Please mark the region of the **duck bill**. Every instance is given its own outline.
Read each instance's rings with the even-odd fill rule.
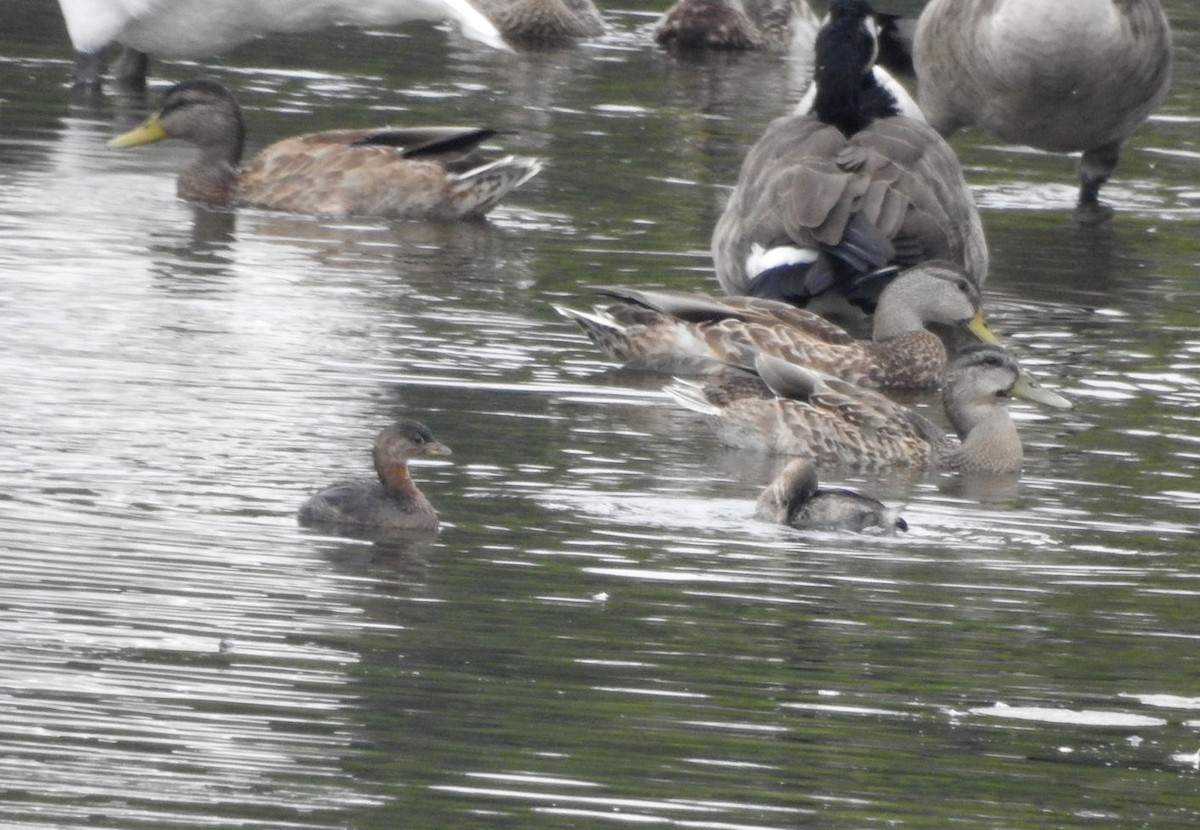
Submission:
[[[444,456],[448,456],[453,454],[451,448],[440,442],[435,441],[435,442],[425,445],[425,455]]]
[[[970,320],[963,324],[965,329],[974,337],[981,342],[994,345],[1002,345],[999,339],[986,323],[982,309],[980,308]]]
[[[123,148],[146,144],[165,139],[169,137],[164,129],[157,115],[149,118],[137,127],[110,140],[106,145],[111,148]]]
[[[1058,409],[1072,409],[1074,405],[1072,401],[1042,386],[1022,369],[1017,382],[1008,393],[1012,396],[1031,402]]]

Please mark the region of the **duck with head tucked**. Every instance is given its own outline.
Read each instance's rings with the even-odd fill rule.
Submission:
[[[935,388],[941,384],[948,358],[946,344],[930,326],[943,326],[981,343],[999,342],[985,322],[979,291],[958,265],[932,260],[900,273],[881,293],[873,320],[873,340],[863,342],[815,313],[777,300],[741,297],[712,298],[695,294],[615,288],[600,289],[620,301],[588,312],[556,306],[560,314],[575,321],[608,356],[630,368],[681,375],[726,373],[731,367],[750,367],[757,353],[775,356],[862,386],[879,389]]]
[[[600,37],[606,33],[606,26],[600,11],[591,0],[472,0],[473,4],[483,11],[505,37],[521,43],[535,44],[554,43],[576,39]]]
[[[805,0],[678,0],[661,17],[655,27],[654,36],[657,43],[666,48],[679,51],[718,50],[810,51],[820,22]]]
[[[243,112],[226,87],[212,80],[191,80],[178,83],[165,92],[160,109],[140,126],[108,142],[118,149],[176,137],[198,146],[201,155],[179,175],[177,190],[182,198],[217,205],[244,206],[327,216],[372,216],[407,219],[448,219],[482,217],[509,193],[538,173],[543,163],[533,158],[510,156],[487,162],[475,153],[479,144],[496,133],[490,129],[449,127],[336,130],[307,134],[281,140],[263,149],[245,167],[240,167],[244,144]]]
[[[756,503],[756,516],[761,519],[805,530],[846,530],[858,532],[873,530],[886,532],[907,531],[908,525],[898,508],[889,508],[877,500],[848,489],[827,489],[819,486],[816,467],[810,459],[799,458],[790,461],[771,484],[761,493]]]
[[[1077,167],[1080,185],[1075,217],[1082,224],[1096,224],[1109,218],[1113,210],[1099,201],[1099,190],[1115,170],[1123,142],[1163,101],[1170,85],[1172,60],[1171,31],[1158,0],[930,0],[919,17],[912,46],[920,106],[933,127],[947,137],[960,128],[975,125],[996,139],[1053,152],[1083,152]]]
[[[949,436],[926,417],[880,394],[762,353],[755,360],[756,377],[709,384],[678,381],[666,391],[683,406],[716,418],[721,439],[732,446],[809,458],[819,464],[869,468],[904,466],[938,468],[987,473],[1016,473],[1022,468],[1023,448],[1016,427],[1001,402],[1005,397],[1019,397],[1059,408],[1070,408],[1070,402],[1055,393],[1032,387],[1015,361],[1003,348],[985,343],[965,347],[950,365],[942,394],[943,408],[958,437]]]
[[[895,269],[934,259],[948,260],[961,266],[978,288],[986,278],[988,258],[981,220],[955,154],[942,137],[920,119],[900,114],[908,111],[897,87],[882,82],[874,64],[878,49],[873,11],[865,0],[833,0],[828,21],[818,34],[811,111],[774,120],[745,158],[736,186],[715,228],[711,245],[718,280],[725,293],[773,298],[819,310],[845,308],[847,302],[870,313]]]
[[[373,447],[373,459],[378,481],[350,480],[337,482],[312,495],[299,509],[298,518],[301,525],[353,526],[402,532],[433,531],[439,527],[437,512],[409,476],[408,461],[417,457],[451,455],[450,449],[435,438],[425,425],[410,419],[402,419],[385,428],[378,434]]]

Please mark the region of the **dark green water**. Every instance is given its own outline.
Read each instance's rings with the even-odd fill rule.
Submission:
[[[494,54],[429,25],[264,40],[206,64],[159,66],[152,89],[200,73],[228,82],[246,106],[253,148],[287,134],[337,125],[482,122],[510,131],[496,146],[546,158],[547,169],[481,225],[341,221],[197,210],[174,199],[174,175],[192,151],[167,144],[119,154],[103,143],[145,113],[149,102],[112,91],[88,105],[69,102],[69,48],[54,4],[13,0],[0,39],[0,728],[0,823],[6,828],[357,828],[666,826],[696,828],[1192,828],[1200,821],[1200,485],[1200,319],[1199,12],[1188,0],[1167,0],[1176,30],[1178,80],[1164,110],[1134,138],[1107,193],[1120,213],[1099,230],[1073,227],[1071,162],[965,136],[955,139],[984,213],[992,254],[988,315],[1044,380],[1079,403],[1067,416],[1014,405],[1028,455],[1021,482],[1000,490],[944,473],[842,478],[906,509],[911,532],[898,537],[803,535],[754,521],[752,502],[779,462],[722,449],[704,423],[660,397],[658,380],[612,370],[550,304],[589,305],[588,285],[617,283],[712,289],[707,237],[747,146],[801,94],[800,68],[763,55],[680,62],[651,46],[652,9],[605,8],[612,34],[574,49]],[[415,473],[447,524],[435,543],[404,548],[301,530],[294,509],[318,485],[365,470],[375,430],[402,413],[423,419],[456,453]]]

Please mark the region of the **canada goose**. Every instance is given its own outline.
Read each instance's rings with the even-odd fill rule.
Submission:
[[[395,218],[443,219],[482,216],[511,191],[541,170],[540,160],[510,156],[487,163],[472,155],[478,144],[494,134],[493,130],[458,127],[329,131],[287,138],[265,148],[239,171],[245,134],[239,105],[224,85],[208,80],[192,80],[177,84],[165,93],[159,111],[138,127],[108,142],[111,147],[129,147],[173,137],[188,141],[200,147],[200,157],[180,175],[177,190],[182,198],[214,204],[248,206],[294,212],[334,216],[367,215]]]
[[[907,522],[901,517],[899,508],[889,508],[879,501],[848,489],[826,489],[819,486],[816,467],[808,458],[798,458],[789,462],[776,478],[759,496],[756,503],[756,517],[768,521],[808,530],[840,530],[861,531],[875,529],[887,532],[908,530]]]
[[[103,50],[111,43],[119,43],[142,54],[164,59],[191,59],[207,57],[268,34],[308,32],[336,25],[387,26],[414,20],[455,20],[464,36],[496,48],[508,49],[495,26],[466,0],[252,0],[58,0],[76,55],[76,83],[98,84]],[[146,67],[144,58],[126,69],[124,81],[144,81]]]
[[[339,481],[310,496],[299,509],[298,520],[302,525],[354,525],[400,531],[436,530],[439,523],[436,511],[410,477],[408,463],[412,458],[430,455],[451,455],[450,449],[436,439],[426,426],[412,419],[402,419],[381,430],[375,441],[372,454],[378,481],[358,480]]]
[[[933,259],[945,259],[961,265],[978,288],[986,277],[988,256],[980,217],[953,150],[930,126],[916,119],[898,115],[898,102],[872,71],[877,46],[866,0],[834,0],[829,20],[818,35],[812,113],[777,118],[747,155],[736,186],[712,235],[712,252],[718,280],[725,293],[775,298],[799,305],[837,297],[870,312],[895,268]]]
[[[819,24],[818,18],[805,0],[678,0],[660,17],[653,34],[658,45],[675,50],[757,50],[778,51],[811,49]]]
[[[504,36],[519,41],[554,41],[602,36],[607,29],[599,10],[591,0],[472,0],[473,4],[490,19]]]
[[[678,381],[666,391],[683,406],[717,418],[720,438],[733,446],[809,458],[820,464],[876,468],[895,466],[931,467],[990,473],[1017,473],[1023,464],[1023,450],[1017,430],[1000,400],[1008,396],[1046,401],[1039,393],[1031,393],[1015,360],[999,346],[978,343],[962,350],[949,367],[942,398],[945,411],[958,436],[958,441],[929,420],[881,394],[760,353],[754,362],[758,378],[708,383]]]
[[[1117,167],[1121,144],[1165,99],[1171,78],[1172,50],[1169,24],[1157,0],[930,0],[919,18],[912,50],[920,105],[932,126],[945,136],[972,124],[1004,142],[1027,145],[1053,152],[1083,152],[1078,165],[1080,188],[1075,217],[1084,224],[1102,223],[1113,211],[1099,200],[1099,190]]]
[[[577,322],[591,339],[611,358],[629,367],[676,374],[720,373],[732,366],[752,366],[754,354],[763,352],[863,386],[888,389],[937,387],[941,382],[947,362],[947,349],[941,338],[926,327],[933,323],[964,330],[979,342],[998,342],[985,323],[978,290],[959,268],[951,263],[930,261],[903,272],[883,289],[873,321],[873,341],[861,341],[812,312],[775,300],[739,297],[711,298],[701,295],[613,288],[600,290],[619,299],[615,304],[585,312],[555,306],[562,315]]]

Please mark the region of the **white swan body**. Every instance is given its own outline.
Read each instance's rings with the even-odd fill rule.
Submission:
[[[496,48],[508,49],[495,26],[466,0],[59,0],[70,39],[77,53],[94,53],[114,41],[152,56],[167,59],[191,59],[211,56],[267,34],[307,32],[336,25],[383,26],[415,20],[455,20],[464,36]]]

